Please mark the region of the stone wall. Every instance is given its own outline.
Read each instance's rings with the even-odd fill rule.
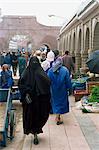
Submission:
[[[57,47],[57,38],[59,34],[60,28],[59,26],[46,26],[39,23],[37,21],[35,16],[5,16],[4,15],[3,20],[0,24],[0,51],[4,50],[8,50],[9,44],[9,42],[13,36],[18,35],[24,35],[28,36],[29,41],[27,42],[31,42],[33,46],[33,49],[38,49],[41,45],[45,44],[49,46],[50,49],[56,49]]]

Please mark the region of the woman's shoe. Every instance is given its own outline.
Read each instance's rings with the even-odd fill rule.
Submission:
[[[63,124],[63,121],[61,119],[60,114],[57,115],[55,121],[56,119],[56,124],[58,125]]]
[[[63,124],[63,121],[57,121],[56,125],[57,124],[58,125]]]
[[[38,145],[39,143],[39,141],[36,133],[34,136],[34,141],[33,141],[35,145]]]

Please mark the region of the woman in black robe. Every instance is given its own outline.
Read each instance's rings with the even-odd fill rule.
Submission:
[[[42,68],[37,57],[35,56],[34,56],[30,58],[29,64],[28,66],[22,75],[19,81],[19,88],[21,95],[21,100],[23,108],[23,124],[24,134],[28,134],[27,135],[30,133],[34,134],[34,144],[38,144],[39,143],[38,139],[37,134],[42,133],[43,133],[42,128],[44,126],[48,119],[50,110],[50,80]]]

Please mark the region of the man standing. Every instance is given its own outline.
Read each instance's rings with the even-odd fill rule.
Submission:
[[[11,58],[12,64],[12,68],[14,75],[15,77],[16,75],[18,62],[18,58],[16,54],[14,53],[16,52],[12,52]]]
[[[63,63],[64,66],[68,68],[68,69],[71,76],[71,72],[74,72],[75,68],[74,62],[73,61],[72,56],[69,55],[69,51],[65,51],[65,55],[62,57]]]
[[[18,59],[19,71],[19,76],[21,77],[22,74],[26,67],[26,59],[24,54],[21,54]]]

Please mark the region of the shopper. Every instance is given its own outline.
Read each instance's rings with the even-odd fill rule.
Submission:
[[[25,54],[20,54],[20,56],[18,58],[19,71],[19,76],[21,76],[26,67],[27,63],[26,65],[26,61]]]
[[[14,76],[16,76],[17,68],[18,62],[18,58],[15,52],[12,52],[11,59],[12,64],[12,68]]]
[[[71,87],[71,82],[68,69],[66,67],[62,66],[62,58],[59,57],[53,62],[52,67],[50,70],[49,68],[48,75],[51,81],[51,102],[54,115],[55,113],[56,115],[56,121],[57,125],[62,124],[63,122],[61,118],[61,114],[68,113],[69,111],[69,106],[68,95],[68,91]]]
[[[38,134],[43,132],[42,128],[45,124],[49,116],[50,106],[50,80],[47,75],[42,68],[40,64],[39,59],[35,56],[34,56],[30,58],[29,64],[28,66],[22,75],[19,81],[19,89],[21,93],[21,100],[23,108],[23,124],[24,134],[28,134],[27,135],[30,133],[34,134],[34,144],[38,144],[39,142],[37,135]]]
[[[1,78],[1,88],[11,88],[13,84],[12,71],[10,70],[8,65],[7,64],[3,64],[5,65],[2,65]]]
[[[47,73],[48,71],[52,66],[52,64],[54,60],[55,56],[53,51],[51,51],[47,53],[47,57],[46,60],[41,63],[41,65],[45,72]]]
[[[65,51],[65,55],[62,57],[63,61],[63,65],[68,68],[70,75],[73,73],[74,73],[75,70],[75,66],[73,61],[72,56],[69,55],[69,51]]]

